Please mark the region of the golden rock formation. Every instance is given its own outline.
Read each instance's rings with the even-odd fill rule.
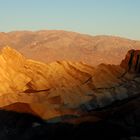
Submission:
[[[110,65],[101,64],[95,68],[86,64],[82,62],[58,61],[48,64],[43,63],[27,59],[17,51],[9,47],[5,47],[2,51],[0,55],[0,106],[2,109],[18,111],[19,112],[26,112],[34,114],[39,116],[45,119],[49,119],[53,118],[67,115],[71,115],[77,117],[87,111],[106,106],[117,100],[121,100],[130,96],[131,96],[130,90],[134,90],[133,94],[137,94],[139,86],[139,79],[128,73],[124,75],[125,69],[120,66]],[[131,86],[135,79],[136,80],[138,81],[135,83],[136,87]]]

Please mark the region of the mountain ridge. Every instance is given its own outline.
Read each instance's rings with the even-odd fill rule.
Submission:
[[[78,32],[74,31],[64,30],[59,29],[61,30],[58,29],[54,30],[47,29],[43,29],[41,30],[15,30],[4,32],[0,32],[0,33],[4,34],[19,33],[25,32],[26,34],[26,32],[28,33],[32,33],[45,32],[50,31],[54,31],[58,32],[56,31],[60,32],[58,31],[63,32],[67,32],[74,33],[78,34],[85,35],[93,37],[113,37],[118,38],[122,39],[120,38],[133,41],[140,41],[139,39],[134,39],[127,37],[116,35],[106,35],[104,34],[96,35],[85,33]]]

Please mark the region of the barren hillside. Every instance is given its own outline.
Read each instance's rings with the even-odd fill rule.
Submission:
[[[59,61],[72,61],[77,62],[82,61],[88,64],[93,65],[97,65],[101,63],[118,64],[120,63],[127,51],[133,48],[134,49],[140,49],[140,42],[138,41],[131,40],[118,37],[108,36],[93,36],[81,34],[73,32],[62,31],[56,30],[45,30],[43,31],[35,31],[37,32],[25,31],[14,32],[4,33],[0,33],[0,45],[1,49],[4,46],[8,45],[14,48],[15,48],[22,53],[27,57],[32,59],[37,60],[48,63],[48,62]]]

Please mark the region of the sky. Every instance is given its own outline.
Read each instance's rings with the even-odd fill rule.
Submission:
[[[6,32],[18,30],[41,30],[46,29],[53,30],[51,29],[58,30],[65,30],[78,32],[87,34],[96,35],[109,35],[120,36],[128,38],[140,40],[140,0],[0,0],[0,32]]]

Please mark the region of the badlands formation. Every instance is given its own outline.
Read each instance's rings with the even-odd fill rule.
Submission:
[[[83,62],[57,61],[47,64],[29,59],[26,59],[24,56],[14,49],[9,47],[6,47],[2,49],[0,56],[0,107],[1,109],[30,113],[39,116],[44,119],[47,120],[58,118],[59,121],[63,121],[67,118],[76,118],[82,116],[87,113],[94,110],[103,108],[117,102],[127,99],[133,98],[139,94],[140,82],[140,78],[139,74],[140,70],[140,59],[139,61],[140,51],[132,50],[127,53],[126,58],[122,61],[120,65],[101,64],[96,67],[94,67]]]

